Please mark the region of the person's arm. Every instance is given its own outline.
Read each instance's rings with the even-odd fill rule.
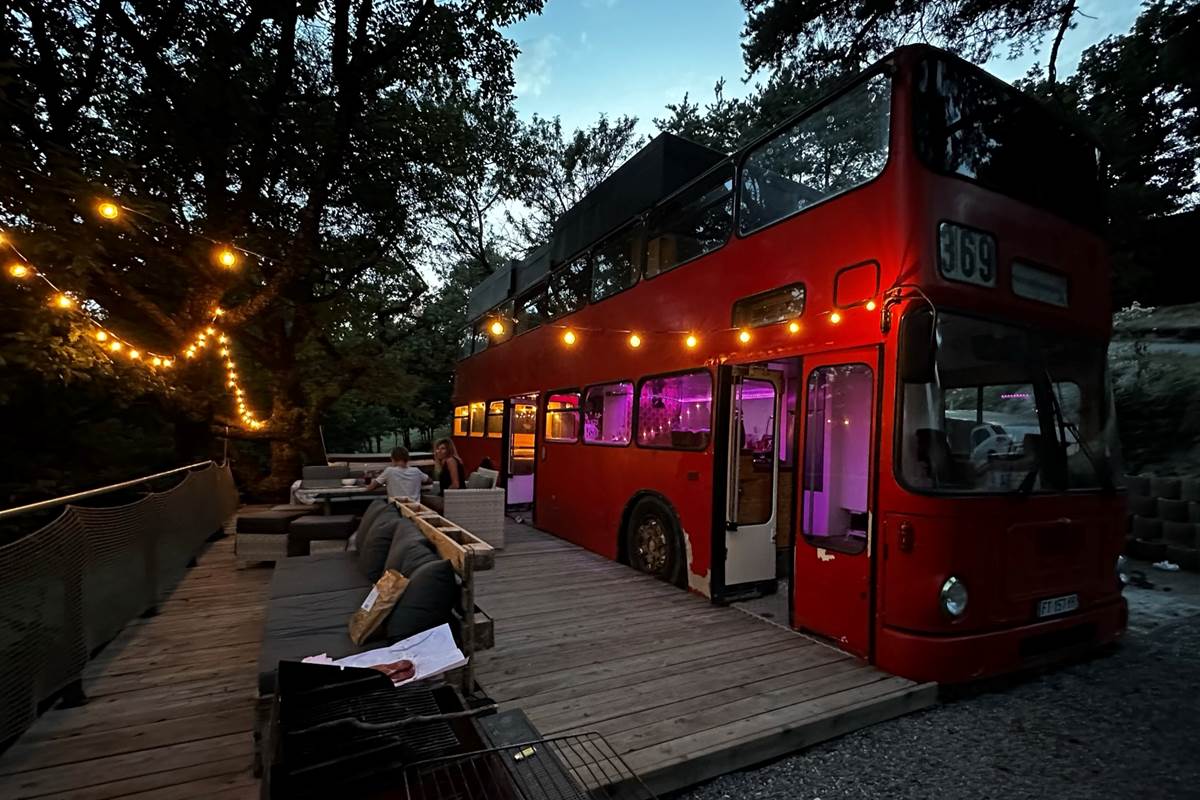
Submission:
[[[382,486],[382,481],[386,481],[386,475],[389,468],[385,468],[380,474],[371,479],[367,486],[367,491],[374,491]]]
[[[461,488],[460,482],[459,463],[457,459],[448,459],[445,466],[450,472],[451,478],[450,489],[457,489]]]

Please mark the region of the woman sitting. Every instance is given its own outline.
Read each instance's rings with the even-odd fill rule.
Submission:
[[[444,495],[447,490],[464,488],[466,484],[465,479],[463,462],[458,455],[453,441],[448,438],[441,438],[435,444],[434,455],[435,459],[437,480],[441,491],[441,495],[422,495],[422,503],[428,507],[440,513],[444,511]]]

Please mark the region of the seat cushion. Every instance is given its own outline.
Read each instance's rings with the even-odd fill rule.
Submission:
[[[385,500],[379,499],[371,502],[363,514],[352,537],[352,541],[351,548],[356,551],[360,548],[368,530],[378,517],[378,515],[387,509],[390,505]]]
[[[258,663],[260,694],[273,694],[276,670],[279,660],[300,660],[309,656],[326,653],[332,658],[339,658],[370,648],[355,646],[349,637],[348,626],[349,618],[366,596],[368,588],[354,588],[338,591],[306,594],[292,597],[274,599],[269,603],[266,623]]]
[[[286,533],[292,521],[304,515],[305,512],[283,511],[263,511],[237,515],[236,531],[240,533]]]
[[[289,535],[311,541],[322,539],[347,539],[355,530],[356,518],[352,515],[308,515],[294,520],[289,527]]]
[[[407,577],[413,575],[422,566],[439,558],[432,544],[420,531],[414,523],[407,519],[401,519],[397,524],[385,564],[385,569],[393,569]]]
[[[465,489],[491,489],[494,485],[494,480],[477,472],[471,474],[467,480]]]
[[[350,468],[345,464],[336,466],[323,465],[305,466],[302,469],[302,480],[306,485],[312,480],[331,480],[340,482],[341,479],[350,477]]]
[[[336,552],[289,558],[278,562],[269,586],[269,597],[275,599],[351,589],[361,589],[364,596],[372,584],[359,569],[358,560],[354,553]]]
[[[399,513],[393,509],[392,512],[385,511],[379,515],[368,531],[357,553],[360,570],[373,584],[383,573],[396,527],[400,521]]]
[[[402,639],[451,621],[452,615],[458,596],[458,584],[453,568],[449,561],[438,559],[420,567],[409,578],[409,582],[383,628],[389,640]]]

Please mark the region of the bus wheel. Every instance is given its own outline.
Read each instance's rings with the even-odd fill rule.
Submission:
[[[651,497],[643,497],[634,507],[630,515],[626,533],[626,543],[629,562],[634,568],[671,583],[680,583],[683,571],[683,556],[679,531],[674,515],[661,500]]]

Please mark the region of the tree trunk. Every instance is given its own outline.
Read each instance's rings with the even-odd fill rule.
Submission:
[[[402,432],[403,444],[406,449],[412,449],[411,432],[409,428],[405,427]]]

